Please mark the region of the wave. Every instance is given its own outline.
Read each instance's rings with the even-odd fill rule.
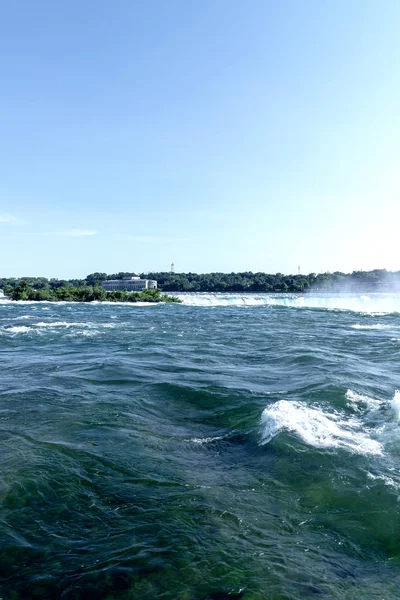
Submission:
[[[400,294],[385,293],[366,295],[334,294],[280,294],[266,293],[200,293],[182,293],[174,294],[181,300],[183,305],[201,307],[280,307],[314,309],[337,310],[351,311],[373,315],[400,313]],[[106,302],[93,301],[89,305],[98,305],[123,306],[127,308],[150,306],[157,307],[164,306],[163,303],[156,303],[138,302],[134,303],[116,302]],[[53,301],[16,301],[0,298],[0,305],[8,304],[13,305],[42,305],[43,310],[50,309],[44,305],[55,305]],[[66,301],[59,301],[56,305],[74,305],[87,304]],[[367,328],[369,327],[355,324],[354,328]]]
[[[27,333],[33,330],[32,329],[32,328],[28,326],[12,326],[10,327],[2,328],[2,333],[16,334],[23,333]]]
[[[23,320],[27,320],[31,319],[31,316],[29,315],[21,315],[23,316],[19,316],[15,317],[15,315],[12,320],[16,321]],[[10,317],[2,317],[1,319],[0,317],[0,321],[10,321]]]
[[[217,293],[210,294],[198,292],[200,293],[182,293],[177,295],[184,305],[204,307],[236,306],[249,307],[276,306],[298,308],[341,310],[345,310],[370,314],[388,314],[400,312],[400,294],[391,294],[385,293],[366,295],[334,294],[308,294],[304,295],[294,294],[267,294],[263,293],[257,294]]]
[[[42,327],[55,328],[60,327],[69,328],[73,327],[92,328],[96,328],[100,327],[102,328],[111,329],[117,327],[118,325],[114,323],[104,323],[82,322],[76,322],[58,321],[54,322],[48,321],[50,322],[39,322],[35,324],[35,327],[42,328]]]
[[[400,420],[400,390],[395,390],[393,398],[389,401],[373,397],[348,389],[345,396],[351,408],[365,413],[358,412],[356,416],[337,411],[327,414],[319,406],[310,406],[304,402],[281,400],[265,408],[261,416],[262,433],[261,438],[261,444],[266,444],[283,431],[295,433],[305,444],[319,448],[341,448],[363,454],[383,454],[383,442],[391,443],[398,438],[398,424]],[[373,415],[375,423],[373,429],[362,421],[363,416],[370,424]]]
[[[57,321],[53,322],[49,321],[50,322],[39,322],[29,326],[17,325],[0,327],[0,334],[5,335],[12,335],[32,333],[40,334],[47,330],[51,331],[53,329],[78,330],[80,334],[88,337],[95,334],[100,329],[113,329],[119,326],[117,323],[105,323],[83,322],[77,322]]]
[[[161,306],[165,303],[159,302],[122,302],[100,301],[83,302],[71,301],[65,301],[57,300],[59,301],[45,300],[38,301],[34,300],[13,300],[6,298],[0,297],[0,305],[51,305],[55,306],[60,305],[98,305],[108,305],[115,306],[113,305],[133,307],[134,306]],[[49,310],[49,307],[43,307],[43,310]]]
[[[378,441],[371,438],[368,432],[364,431],[362,422],[358,418],[335,414],[326,414],[319,407],[311,407],[305,403],[285,400],[281,400],[266,408],[261,415],[262,435],[261,444],[266,444],[283,431],[293,432],[308,445],[319,448],[340,448],[357,453],[382,455],[384,446]]]
[[[350,389],[348,389],[345,396],[351,406],[357,408],[362,407],[366,407],[370,409],[377,409],[381,407],[384,403],[380,400],[366,395],[355,392]]]
[[[89,330],[85,329],[87,330],[77,330],[71,333],[67,334],[69,338],[70,337],[78,337],[82,336],[83,337],[92,338],[97,336],[101,333],[100,332],[99,330]]]
[[[46,300],[39,301],[33,300],[12,300],[8,298],[0,297],[0,305],[8,304],[13,305],[29,305],[42,304],[40,305],[49,304],[55,304],[55,302],[54,301]],[[62,304],[66,304],[71,303],[73,302],[63,301],[57,301],[56,305],[57,304],[61,305]]]
[[[217,436],[215,437],[195,438],[191,438],[187,441],[197,444],[201,445],[210,443],[224,439],[224,436]]]
[[[380,323],[376,324],[357,324],[351,325],[351,328],[355,329],[364,330],[383,330],[400,329],[400,325],[378,324]]]
[[[54,322],[48,321],[50,322],[39,322],[34,325],[34,326],[39,328],[43,328],[50,327],[48,328],[63,327],[67,328],[74,327],[90,327],[97,326],[93,323],[81,322],[70,322],[62,321]]]
[[[397,491],[399,491],[400,489],[400,483],[396,482],[393,478],[386,475],[375,475],[371,472],[367,473],[367,478],[373,481],[382,482],[386,485],[391,488],[393,488]]]
[[[396,390],[393,398],[391,402],[391,407],[393,411],[394,411],[396,415],[398,420],[400,420],[400,390]]]

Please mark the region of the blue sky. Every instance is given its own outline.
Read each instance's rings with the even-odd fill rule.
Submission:
[[[53,277],[78,277],[93,272],[168,270],[173,260],[177,271],[239,271],[296,272],[299,264],[303,272],[381,268],[400,269],[398,246],[400,174],[400,3],[396,0],[287,0],[283,1],[194,0],[102,1],[3,0],[0,5],[0,234],[2,253],[0,276],[39,275]]]

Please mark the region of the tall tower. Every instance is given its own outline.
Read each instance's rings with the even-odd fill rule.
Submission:
[[[174,264],[175,263],[171,263],[171,273],[174,273],[174,268],[175,270]]]
[[[300,266],[298,266],[298,274],[300,274]]]

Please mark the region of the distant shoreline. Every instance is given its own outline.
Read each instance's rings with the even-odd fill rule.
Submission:
[[[140,277],[156,281],[159,289],[165,294],[192,293],[200,292],[209,293],[355,293],[390,292],[400,291],[400,271],[394,272],[383,269],[377,269],[370,271],[355,271],[351,273],[334,272],[301,274],[301,273],[285,275],[281,273],[250,272],[226,273],[217,272],[207,273],[185,273],[161,272],[141,273]],[[41,295],[53,296],[57,299],[66,299],[75,289],[79,289],[79,300],[95,295],[97,300],[102,300],[105,293],[111,294],[115,292],[101,291],[103,282],[112,279],[122,280],[138,276],[135,272],[121,272],[110,274],[95,272],[82,279],[50,279],[42,277],[8,278],[0,278],[0,288],[8,295],[24,282]]]

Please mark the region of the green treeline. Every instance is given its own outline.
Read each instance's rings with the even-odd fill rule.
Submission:
[[[260,272],[222,273],[217,272],[205,274],[157,272],[141,274],[143,278],[156,279],[159,287],[165,292],[288,292],[321,291],[338,291],[361,292],[400,289],[400,272],[389,272],[385,270],[375,270],[371,271],[356,271],[350,274],[340,272],[302,275],[269,274]],[[138,293],[116,292],[105,292],[100,284],[107,279],[120,279],[137,275],[129,272],[120,272],[115,274],[97,273],[90,274],[84,279],[76,279],[66,280],[26,277],[22,279],[8,278],[0,278],[0,286],[9,297],[13,294],[26,295],[31,299],[70,300],[83,301],[101,300],[122,301],[143,301],[143,293],[148,301],[168,301],[165,297],[160,296],[160,292],[148,290]],[[27,289],[19,287],[23,281]]]
[[[61,286],[53,287],[47,282],[42,285],[42,281],[34,287],[26,280],[20,280],[14,286],[11,284],[6,284],[3,289],[5,295],[13,300],[54,301],[65,301],[86,302],[99,301],[122,302],[149,302],[153,303],[164,302],[180,302],[180,300],[172,296],[162,295],[161,290],[145,290],[140,292],[113,291],[109,292],[105,291],[100,285],[95,285],[85,284],[76,286],[67,283]]]
[[[308,290],[319,291],[382,291],[391,289],[400,282],[400,273],[391,273],[384,270],[376,270],[368,272],[359,271],[348,274],[339,272],[318,274],[312,273],[305,275],[285,275],[281,273],[271,274],[261,272],[221,273],[198,274],[192,273],[147,273],[145,277],[158,280],[158,285],[165,291],[184,292],[195,292],[199,291],[208,292],[303,292]]]

